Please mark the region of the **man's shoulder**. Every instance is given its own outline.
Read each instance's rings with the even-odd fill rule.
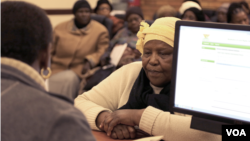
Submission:
[[[39,108],[43,106],[43,108],[47,109],[44,114],[48,114],[52,117],[55,117],[55,120],[57,116],[57,118],[66,117],[69,119],[74,119],[78,118],[80,119],[84,118],[83,114],[75,107],[73,106],[74,102],[66,97],[63,96],[58,94],[44,93],[42,93],[36,97],[42,101],[40,102],[38,102],[35,106],[34,104],[34,109],[41,109]],[[41,113],[43,113],[42,110]],[[43,104],[45,105],[42,105]]]
[[[28,106],[32,106],[34,110],[35,111],[39,109],[43,109],[43,108],[47,109],[46,112],[53,114],[54,112],[54,114],[58,113],[58,111],[68,110],[71,109],[74,111],[79,112],[73,105],[73,101],[72,101],[65,97],[58,94],[53,94],[49,93],[44,90],[37,88],[32,87],[22,83],[18,83],[18,85],[16,85],[16,88],[13,88],[6,93],[4,97],[2,97],[2,98],[13,102],[12,106],[18,108],[18,106],[22,106],[24,107]],[[22,100],[17,99],[22,96]],[[5,104],[10,106],[8,103],[2,103]],[[25,104],[27,103],[31,103],[29,105]]]
[[[127,27],[124,27],[120,29],[117,34],[119,33],[123,33],[126,32],[127,34],[128,30]]]
[[[74,102],[66,97],[63,96],[59,94],[54,94],[46,92],[46,93],[41,92],[37,91],[37,96],[32,99],[39,99],[40,102],[35,102],[37,103],[33,105],[35,111],[35,109],[40,111],[39,115],[40,114],[44,114],[48,116],[48,118],[55,118],[55,120],[59,118],[66,117],[69,119],[74,120],[78,119],[79,120],[85,120],[85,118],[81,111],[74,107]],[[38,109],[47,109],[45,112],[41,111]],[[36,91],[35,89],[34,93]]]
[[[76,108],[67,99],[63,97],[50,94],[43,90],[38,89],[27,85],[23,83],[19,82],[16,86],[3,95],[1,96],[2,100],[2,116],[1,118],[5,121],[2,125],[4,132],[15,134],[13,140],[17,140],[18,137],[21,140],[30,140],[28,138],[39,137],[56,141],[61,139],[58,138],[65,138],[62,140],[89,140],[94,140],[85,116]],[[28,133],[29,133],[29,137],[23,135],[23,130]],[[8,135],[5,135],[6,140],[10,140]],[[83,136],[78,134],[83,133]]]
[[[124,27],[120,29],[115,36],[116,37],[124,36],[124,35],[128,36],[128,29],[125,27]]]
[[[108,32],[107,28],[102,24],[97,21],[96,21],[92,19],[91,21],[92,27],[94,30],[101,32]]]
[[[77,112],[81,113],[80,112],[77,108],[75,108],[73,104],[74,104],[74,102],[66,97],[62,96],[63,95],[57,94],[48,93],[46,94],[40,95],[41,99],[41,100],[46,101],[48,102],[45,102],[49,105],[46,105],[52,107],[56,107],[55,109],[53,108],[50,109],[56,113],[60,113],[59,109],[62,110],[71,111],[71,112],[73,111],[79,113]]]

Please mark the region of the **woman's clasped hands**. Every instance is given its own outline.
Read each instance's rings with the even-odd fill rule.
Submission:
[[[106,132],[109,137],[116,139],[124,139],[135,138],[136,136],[136,130],[134,127],[134,126],[139,125],[140,119],[144,109],[140,109],[142,110],[118,110],[111,113],[112,112],[103,111],[105,112],[100,113],[98,117],[96,122],[99,129]]]

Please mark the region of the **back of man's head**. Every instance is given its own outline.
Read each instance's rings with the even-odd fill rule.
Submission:
[[[35,5],[24,2],[10,1],[6,1],[1,3],[1,32],[2,38],[1,57],[7,57],[16,59],[26,63],[30,65],[36,60],[41,50],[45,50],[48,46],[52,39],[52,29],[50,21],[43,10]]]

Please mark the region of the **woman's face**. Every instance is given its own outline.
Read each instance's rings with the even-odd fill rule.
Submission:
[[[140,28],[140,24],[142,20],[142,19],[139,15],[135,14],[131,14],[128,18],[127,20],[128,24],[128,29],[132,31],[133,33],[137,33],[138,32]]]
[[[143,67],[145,71],[147,76],[151,83],[152,84],[158,87],[164,87],[167,83],[171,81],[172,62],[173,52],[173,47],[172,47],[164,42],[157,40],[150,40],[152,41],[148,41],[144,46],[142,60]]]
[[[97,11],[98,16],[99,15],[102,15],[106,17],[109,17],[110,15],[111,10],[109,5],[105,3],[104,3],[100,5]]]
[[[232,18],[231,23],[238,24],[249,25],[249,21],[248,17],[245,12],[242,11],[232,16]]]
[[[196,15],[191,11],[186,11],[183,16],[182,20],[195,21],[197,21]]]

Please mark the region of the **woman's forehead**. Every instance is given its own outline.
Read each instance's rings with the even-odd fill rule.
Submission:
[[[160,40],[151,40],[147,42],[144,46],[145,49],[153,48],[151,49],[156,48],[168,48],[172,49],[174,47],[172,47],[168,44]]]
[[[146,42],[144,46],[148,46],[152,44],[157,45],[159,45],[170,46],[170,45],[163,41],[159,40],[151,40],[147,42]]]

